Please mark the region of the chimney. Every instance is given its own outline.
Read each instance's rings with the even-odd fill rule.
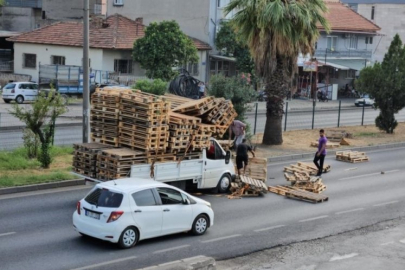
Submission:
[[[135,20],[136,23],[143,25],[143,18],[141,17],[137,18]]]

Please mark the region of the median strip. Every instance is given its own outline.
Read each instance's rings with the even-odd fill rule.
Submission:
[[[222,237],[209,240],[201,241],[203,243],[207,243],[219,241],[228,239],[238,237],[243,235],[240,234],[237,234],[233,235]]]

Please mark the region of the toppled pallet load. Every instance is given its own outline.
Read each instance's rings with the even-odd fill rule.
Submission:
[[[169,126],[169,117],[170,103],[154,95],[143,93],[139,91],[130,94],[122,95],[121,99],[120,114],[120,134],[121,134],[119,142],[121,147],[126,147],[135,150],[147,151],[155,153],[163,153],[166,149],[169,136],[168,130]]]
[[[230,199],[235,199],[243,197],[258,197],[260,194],[267,193],[267,187],[262,181],[258,180],[245,176],[240,175],[236,181],[231,183],[231,187],[230,190],[232,193],[227,197]]]
[[[81,144],[74,144],[73,146],[75,150],[73,158],[73,171],[91,178],[96,178],[97,168],[97,156],[100,150],[112,148],[111,146],[99,143],[83,143]]]
[[[206,122],[221,126],[229,126],[235,118],[236,118],[237,114],[235,110],[231,101],[227,100],[222,100],[218,105],[209,112],[205,118]]]
[[[285,172],[293,174],[293,176],[291,176],[287,174],[288,178],[285,173],[285,175],[287,180],[291,182],[288,177],[308,177],[307,178],[311,175],[315,175],[319,172],[315,164],[302,162],[298,162],[296,165],[292,164],[289,166],[284,167],[284,172]],[[331,170],[331,166],[327,164],[323,164],[323,173],[327,173]]]
[[[352,151],[348,150],[350,151],[344,151],[336,152],[336,160],[354,163],[363,162],[369,161],[369,159],[364,152]]]
[[[204,114],[214,108],[214,97],[209,97],[211,96],[196,100],[191,100],[176,107],[172,109],[175,112],[181,113],[192,116],[200,116]]]
[[[327,201],[328,201],[328,196],[302,190],[296,187],[282,186],[269,186],[267,191],[280,195],[285,196],[288,198],[294,199],[316,203]]]
[[[173,109],[183,104],[193,100],[193,99],[188,98],[179,96],[172,94],[166,93],[163,97],[171,103],[171,109]]]
[[[97,142],[114,146],[116,147],[119,146],[119,129],[118,127],[120,111],[120,103],[122,94],[133,92],[130,90],[123,90],[120,88],[111,88],[104,91],[97,91],[92,95],[91,104],[91,115],[90,119],[91,123],[91,137],[93,142]]]
[[[327,142],[326,147],[327,149],[331,149],[340,147],[340,143]],[[317,141],[313,141],[312,143],[311,141],[311,146],[313,147],[317,147],[319,146],[319,142]]]
[[[316,193],[320,193],[326,190],[326,184],[325,186],[322,182],[322,179],[319,177],[312,177],[308,180],[299,180],[292,182],[292,187],[311,192]]]

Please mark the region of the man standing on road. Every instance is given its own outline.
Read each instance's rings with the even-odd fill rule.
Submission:
[[[316,153],[313,161],[317,168],[318,168],[318,172],[316,176],[321,176],[323,172],[323,168],[324,160],[326,155],[326,151],[327,139],[324,133],[324,131],[322,128],[320,131],[320,137],[318,143],[318,150]],[[318,163],[319,160],[319,165]]]
[[[247,166],[248,166],[248,152],[249,150],[252,154],[254,158],[255,157],[255,153],[254,152],[250,146],[246,144],[246,139],[244,139],[243,138],[242,143],[239,144],[236,151],[236,161],[238,172],[239,177],[240,175],[240,171],[243,167],[243,175],[245,175]]]
[[[237,149],[239,144],[241,144],[243,139],[245,138],[245,132],[246,124],[238,120],[234,120],[230,126],[229,131],[229,140],[233,139],[232,138],[232,133],[236,134],[235,135],[234,143],[235,149]]]

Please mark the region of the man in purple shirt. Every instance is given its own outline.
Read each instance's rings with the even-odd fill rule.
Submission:
[[[322,128],[320,131],[320,136],[318,144],[318,150],[316,153],[313,161],[317,168],[318,168],[318,172],[316,176],[321,176],[323,171],[323,167],[324,161],[326,155],[326,151],[327,139],[324,133],[324,131]],[[319,165],[318,163],[319,160]]]

